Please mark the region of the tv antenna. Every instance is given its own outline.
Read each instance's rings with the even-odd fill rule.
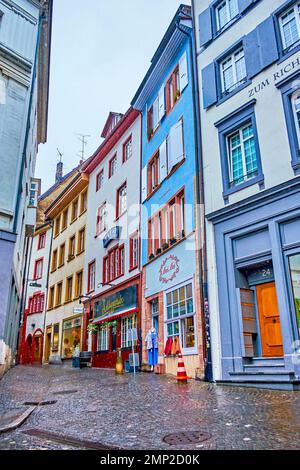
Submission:
[[[81,149],[78,154],[81,158],[82,161],[86,160],[85,159],[85,148],[88,143],[87,138],[92,136],[90,135],[77,133],[78,138],[81,142],[82,146]]]
[[[58,155],[59,159],[60,164],[62,161],[63,154],[59,149],[58,147],[57,150]]]

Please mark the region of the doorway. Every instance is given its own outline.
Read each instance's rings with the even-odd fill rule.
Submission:
[[[49,331],[47,330],[46,338],[45,343],[45,350],[44,361],[45,363],[49,363],[50,352],[51,344],[51,330]]]
[[[262,353],[263,357],[283,357],[283,346],[281,328],[278,304],[275,282],[270,282],[262,284],[256,286],[257,303],[259,320],[261,337]]]

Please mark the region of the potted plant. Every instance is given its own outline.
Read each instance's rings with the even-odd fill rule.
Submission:
[[[87,328],[87,331],[90,333],[94,334],[98,332],[99,328],[100,327],[96,324],[90,323]]]
[[[177,240],[176,239],[175,237],[172,237],[170,241],[170,244],[173,245],[175,244]]]
[[[161,254],[162,251],[161,248],[157,248],[156,252],[156,256],[157,255]]]
[[[163,242],[162,248],[164,251],[168,249],[169,247],[169,245],[166,241],[164,244]]]
[[[155,256],[152,252],[149,256],[149,260],[152,260]]]

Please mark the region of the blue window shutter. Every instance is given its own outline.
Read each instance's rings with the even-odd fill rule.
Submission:
[[[253,4],[253,0],[238,0],[239,11],[240,15],[242,13]]]
[[[217,87],[216,74],[215,63],[213,62],[205,67],[202,71],[202,78],[203,100],[203,105],[205,109],[211,106],[217,102]]]
[[[268,18],[257,27],[259,44],[260,51],[261,69],[263,69],[278,60],[279,54],[276,35],[275,26],[274,21],[272,16]]]
[[[247,74],[248,78],[252,78],[260,72],[261,66],[258,45],[258,39],[257,28],[251,32],[243,39],[243,43],[245,58]]]
[[[211,8],[208,8],[199,15],[199,27],[200,47],[205,46],[208,42],[212,40],[213,34],[212,27]]]

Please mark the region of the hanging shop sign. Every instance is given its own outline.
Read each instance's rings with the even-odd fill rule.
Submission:
[[[127,310],[131,310],[137,307],[137,285],[133,285],[114,294],[105,297],[94,303],[94,317],[98,319],[103,317],[109,317]]]
[[[73,309],[73,313],[76,314],[80,314],[84,313],[84,307],[74,307]]]
[[[120,227],[118,226],[116,226],[111,229],[110,229],[103,239],[103,247],[106,248],[107,248],[110,243],[114,240],[119,239],[120,235]]]

